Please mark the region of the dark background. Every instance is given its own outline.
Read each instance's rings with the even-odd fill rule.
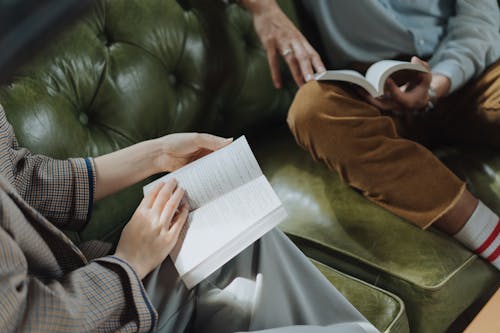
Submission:
[[[4,84],[10,81],[15,70],[40,49],[42,48],[47,41],[51,39],[67,24],[73,22],[75,18],[85,13],[93,1],[91,0],[0,0],[0,84]]]

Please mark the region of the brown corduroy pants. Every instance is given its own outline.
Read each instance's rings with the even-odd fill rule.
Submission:
[[[481,75],[454,93],[439,101],[436,109],[426,116],[419,116],[410,114],[396,115],[386,114],[364,101],[349,87],[333,83],[321,83],[313,80],[299,89],[288,115],[288,124],[298,143],[310,152],[314,159],[322,161],[330,168],[337,171],[342,179],[351,186],[362,192],[368,199],[423,228],[429,226],[455,205],[465,188],[465,183],[455,175],[422,144],[445,143],[468,143],[500,147],[500,62],[497,62]]]

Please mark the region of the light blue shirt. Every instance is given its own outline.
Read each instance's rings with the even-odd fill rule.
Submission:
[[[428,58],[433,72],[445,75],[451,79],[451,91],[455,91],[472,78],[477,76],[500,57],[500,13],[497,0],[301,0],[316,22],[326,54],[322,55],[334,68],[343,68],[353,61],[370,62],[392,58],[398,55],[416,55],[420,57]]]

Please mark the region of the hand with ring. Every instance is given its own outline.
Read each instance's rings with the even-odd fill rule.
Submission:
[[[285,57],[289,54],[293,52],[294,51],[290,48],[286,48],[284,51],[283,49],[282,56]]]
[[[272,78],[275,88],[282,88],[279,60],[280,55],[284,58],[290,70],[296,84],[300,86],[313,78],[314,73],[325,72],[325,67],[319,55],[302,34],[280,9],[275,0],[255,1],[241,0],[241,4],[252,14],[255,30],[266,51]]]

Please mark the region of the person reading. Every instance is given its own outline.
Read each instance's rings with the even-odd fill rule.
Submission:
[[[147,141],[95,158],[75,158],[60,160],[34,154],[19,146],[4,111],[0,106],[0,304],[0,332],[152,332],[227,332],[270,329],[265,332],[378,332],[375,328],[347,301],[282,232],[274,229],[191,289],[185,287],[168,256],[176,244],[188,215],[189,206],[184,199],[186,192],[175,179],[159,182],[146,194],[123,231],[115,251],[110,253],[111,245],[98,241],[85,242],[78,247],[63,234],[62,230],[80,230],[88,222],[94,202],[155,173],[175,170],[199,157],[228,145],[233,140],[200,133],[178,133]]]
[[[288,124],[299,145],[309,151],[314,159],[324,162],[329,168],[338,172],[343,180],[358,190],[370,200],[422,228],[432,225],[451,235],[499,269],[500,265],[500,223],[498,215],[477,198],[466,188],[466,184],[444,165],[426,146],[438,143],[469,143],[499,148],[500,83],[500,35],[499,8],[496,0],[488,0],[477,2],[431,0],[405,3],[389,0],[367,1],[319,1],[301,1],[317,26],[319,35],[328,53],[323,55],[328,61],[330,68],[366,67],[379,60],[404,58],[427,68],[429,73],[422,73],[402,85],[390,79],[386,82],[384,94],[377,98],[333,82],[309,81],[300,88],[289,111]]]

